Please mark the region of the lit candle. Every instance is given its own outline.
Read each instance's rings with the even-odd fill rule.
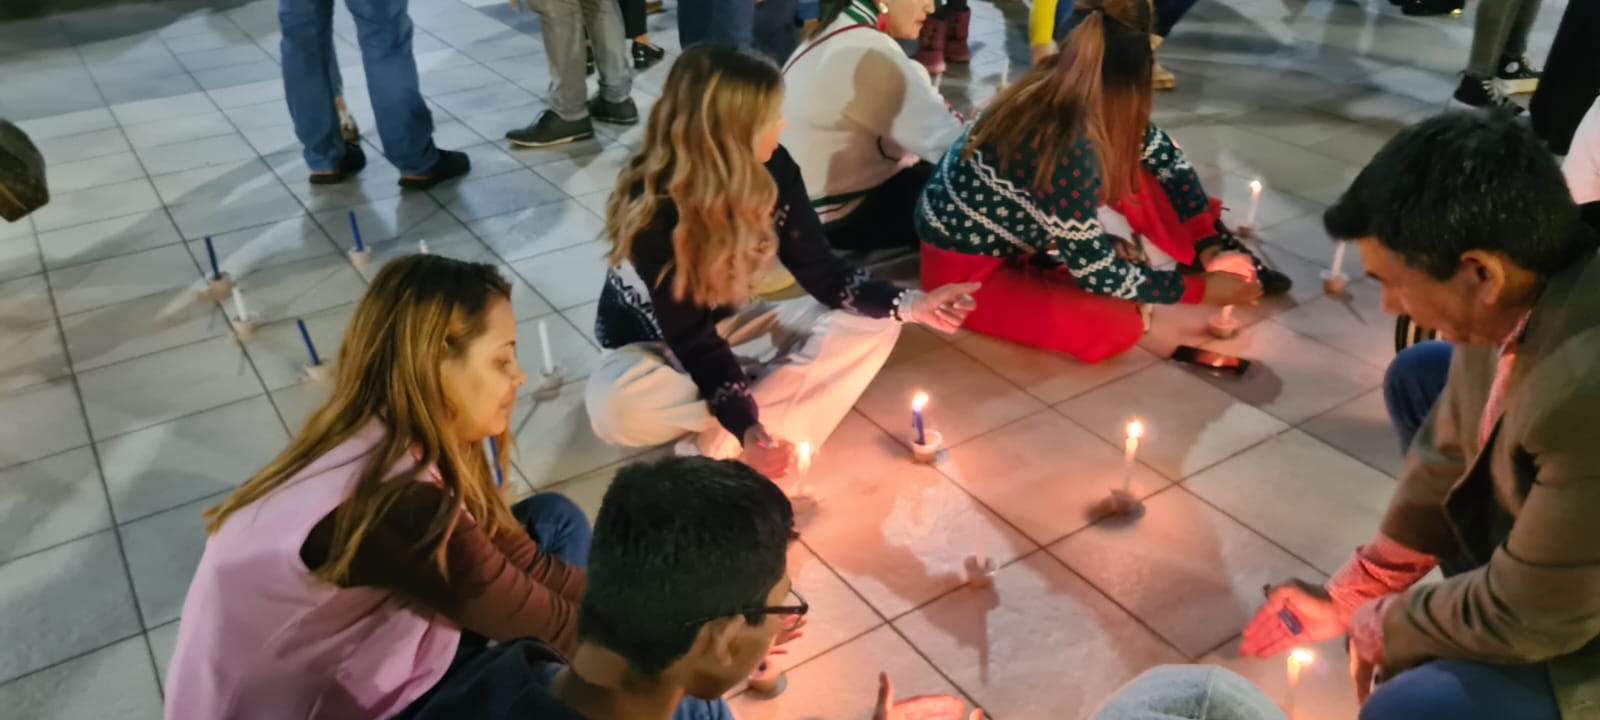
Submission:
[[[1245,224],[1251,227],[1255,227],[1263,185],[1258,179],[1253,179],[1249,184],[1251,191],[1251,200]]]
[[[926,445],[926,436],[924,424],[924,411],[929,399],[927,394],[919,392],[914,397],[912,405],[913,415],[913,422],[916,440],[916,444],[921,445]]]
[[[349,211],[349,221],[354,241],[354,249],[359,252],[365,250],[357,221],[354,211]]]
[[[1288,687],[1285,706],[1285,713],[1289,720],[1294,720],[1297,697],[1297,690],[1301,673],[1303,667],[1314,662],[1315,656],[1311,651],[1301,648],[1295,648],[1289,655],[1287,661],[1287,671]]]
[[[425,239],[423,240],[419,240],[419,249],[420,253],[425,255],[430,254],[429,248]]]
[[[1134,419],[1126,426],[1125,455],[1122,482],[1122,489],[1125,494],[1131,491],[1131,483],[1139,442],[1144,432],[1144,427],[1140,421]]]
[[[1228,325],[1232,323],[1232,313],[1234,306],[1230,305],[1224,305],[1220,312],[1220,323],[1224,325]]]
[[[498,451],[497,442],[494,436],[488,436],[486,440],[487,455],[493,474],[497,488],[503,487],[503,472],[498,461]]]
[[[1330,272],[1330,276],[1337,277],[1341,275],[1341,270],[1347,243],[1342,241],[1336,243],[1336,248]]]
[[[317,366],[321,365],[319,356],[303,319],[297,319],[297,325],[311,360],[311,366]]]
[[[221,275],[216,253],[211,236],[205,236],[204,241],[212,271],[212,280],[221,281]]]
[[[553,374],[555,370],[547,324],[545,320],[540,320],[537,326],[542,356],[543,368],[543,372],[547,375]]]
[[[809,442],[801,442],[798,449],[797,468],[797,476],[795,497],[803,497],[807,495],[805,479],[811,465],[812,455],[812,448]]]
[[[242,294],[239,288],[236,286],[232,288],[232,296],[236,310],[236,316],[238,321],[243,322],[247,321],[249,318],[247,307],[243,299]]]

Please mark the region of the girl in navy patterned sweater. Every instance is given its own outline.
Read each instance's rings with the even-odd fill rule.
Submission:
[[[782,128],[782,80],[777,68],[767,61],[725,46],[698,46],[687,50],[673,65],[639,149],[622,172],[607,208],[610,269],[597,311],[596,334],[606,352],[588,383],[586,403],[597,436],[617,445],[648,446],[680,440],[679,451],[741,460],[774,479],[787,473],[794,445],[804,441],[818,447],[844,418],[888,356],[904,320],[954,333],[970,309],[973,285],[954,284],[929,293],[895,287],[843,262],[831,253],[795,162],[777,142]],[[754,285],[775,263],[783,264],[810,296],[777,303],[755,302]]]
[[[1004,91],[939,162],[918,204],[915,224],[922,242],[922,283],[929,289],[956,282],[983,282],[979,306],[966,325],[973,330],[1023,344],[1066,352],[1086,362],[1097,362],[1130,349],[1144,332],[1139,303],[1249,304],[1266,291],[1286,292],[1290,279],[1256,261],[1261,286],[1227,273],[1204,273],[1205,263],[1222,251],[1249,252],[1219,221],[1220,201],[1207,197],[1192,167],[1169,137],[1150,123],[1152,55],[1148,40],[1152,17],[1149,0],[1089,0],[1078,9],[1087,14],[1061,48]],[[1184,265],[1177,271],[1157,271],[1140,261],[1130,245],[1103,232],[1096,213],[1103,203],[1125,215],[1134,229]]]

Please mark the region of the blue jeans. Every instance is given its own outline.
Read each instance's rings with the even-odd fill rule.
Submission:
[[[566,496],[555,493],[538,493],[512,505],[511,512],[538,544],[540,552],[557,557],[568,564],[586,569],[592,540],[592,531],[582,510]]]
[[[1516,717],[1520,720],[1559,720],[1559,713],[1544,665],[1492,665],[1453,660],[1438,660],[1407,671],[1382,684],[1362,709],[1359,720],[1467,720]],[[1431,341],[1417,344],[1399,353],[1387,369],[1384,384],[1384,397],[1391,423],[1403,452],[1407,452],[1445,387],[1454,348],[1447,342]],[[1445,566],[1441,567],[1448,576],[1469,568]]]
[[[427,175],[439,158],[432,140],[433,120],[420,92],[418,74],[412,51],[413,25],[407,13],[407,0],[345,0],[356,24],[370,98],[384,154],[405,176]],[[282,33],[282,70],[288,107],[307,164],[313,173],[336,170],[345,152],[333,99],[339,91],[332,40],[333,0],[280,0],[279,16]]]

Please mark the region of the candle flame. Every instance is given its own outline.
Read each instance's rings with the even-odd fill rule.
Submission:
[[[1309,650],[1302,648],[1296,648],[1290,654],[1289,658],[1292,663],[1300,666],[1309,665],[1315,661],[1315,655]]]
[[[1262,189],[1263,185],[1258,179],[1254,179],[1250,181],[1249,186],[1253,193],[1259,193]]]
[[[927,393],[919,392],[914,397],[912,405],[914,410],[920,411],[924,409],[929,401]]]
[[[1126,434],[1129,439],[1140,439],[1144,433],[1144,426],[1139,420],[1133,420],[1127,425]]]
[[[802,472],[808,471],[811,464],[812,454],[812,448],[809,442],[801,442],[798,448],[797,468]]]

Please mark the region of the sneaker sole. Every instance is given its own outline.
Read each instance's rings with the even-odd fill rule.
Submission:
[[[1539,79],[1497,79],[1496,81],[1504,94],[1511,95],[1531,94],[1535,92],[1539,83]]]
[[[605,117],[591,114],[591,118],[598,122],[617,125],[630,126],[638,124],[639,120],[639,116],[634,116],[630,118],[612,117]]]
[[[530,141],[507,138],[508,142],[515,147],[530,148],[541,148],[567,144],[579,141],[592,139],[595,134],[591,131],[571,136],[550,141]]]

